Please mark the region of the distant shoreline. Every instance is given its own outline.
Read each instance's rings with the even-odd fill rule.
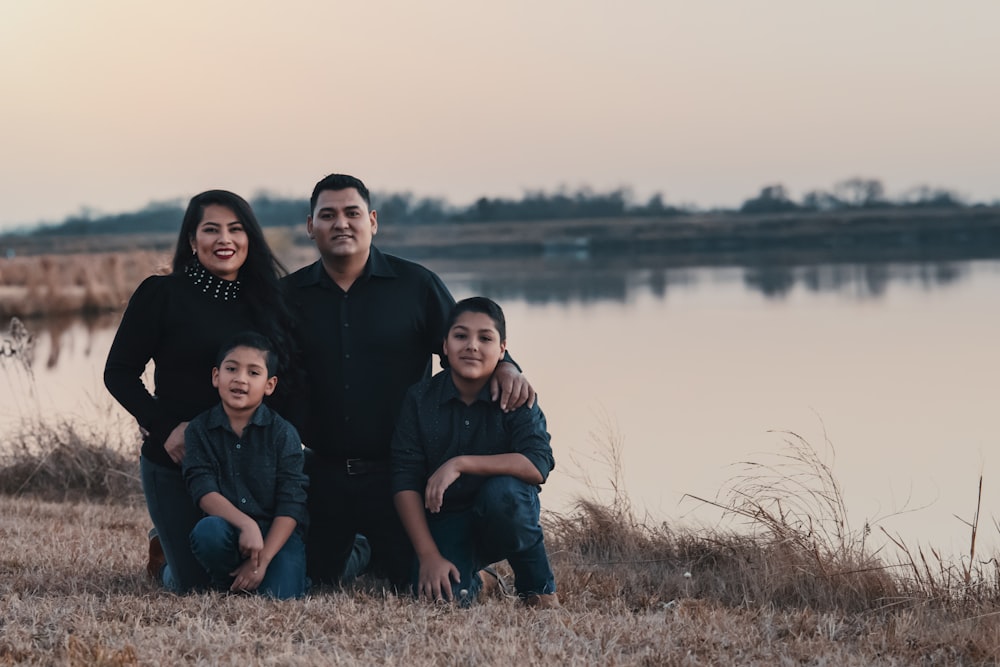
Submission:
[[[846,261],[949,260],[1000,257],[1000,206],[938,209],[873,208],[826,212],[762,214],[708,213],[654,217],[593,218],[564,220],[484,222],[456,222],[424,224],[381,222],[378,240],[379,248],[414,259],[550,257],[583,261],[594,257],[654,255],[683,266],[758,263],[761,259],[785,264]],[[63,236],[0,235],[0,256],[132,251],[170,252],[177,239],[173,233],[134,233]],[[277,251],[300,255],[295,249],[312,250],[302,224],[265,228]]]
[[[466,223],[380,225],[377,245],[385,251],[425,263],[439,273],[477,273],[488,279],[490,271],[520,274],[558,271],[561,276],[592,276],[598,272],[736,266],[765,270],[839,263],[873,264],[892,262],[949,262],[1000,258],[1000,207],[933,210],[876,209],[804,214],[794,213],[763,215],[705,214],[659,218],[626,218]],[[76,236],[0,236],[0,317],[118,312],[144,276],[167,270],[177,235],[136,233],[126,235],[96,234]],[[290,271],[316,260],[317,254],[302,226],[266,227],[269,244]]]

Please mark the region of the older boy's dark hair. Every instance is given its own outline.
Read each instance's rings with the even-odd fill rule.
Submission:
[[[227,355],[238,347],[245,347],[257,350],[264,354],[268,377],[273,377],[277,374],[278,360],[276,352],[272,343],[266,336],[254,331],[243,331],[231,337],[220,348],[216,358],[215,367],[220,368]]]
[[[446,331],[450,331],[459,316],[466,312],[481,313],[488,315],[492,320],[499,334],[501,342],[506,340],[506,326],[504,314],[501,307],[491,299],[480,296],[464,299],[456,303],[449,316],[447,324]]]
[[[344,190],[352,188],[356,189],[359,194],[365,202],[367,207],[371,210],[371,202],[369,190],[361,180],[355,177],[344,174],[330,174],[319,181],[315,186],[311,195],[310,202],[310,216],[314,213],[315,209],[320,193],[327,190],[336,191]]]

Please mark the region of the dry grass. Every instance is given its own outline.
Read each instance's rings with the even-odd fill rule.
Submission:
[[[740,533],[678,532],[666,525],[650,526],[637,520],[622,493],[606,504],[583,500],[571,515],[545,515],[549,546],[564,607],[560,610],[532,612],[510,598],[495,596],[469,610],[419,603],[384,592],[377,581],[361,580],[348,589],[324,589],[301,601],[277,602],[248,597],[207,594],[179,597],[164,592],[145,579],[143,567],[147,515],[130,490],[123,495],[104,492],[98,467],[63,458],[62,465],[87,471],[99,481],[71,485],[103,498],[52,503],[39,498],[58,497],[40,483],[0,497],[0,539],[5,548],[0,560],[0,664],[380,664],[416,666],[446,664],[838,664],[993,664],[1000,655],[1000,623],[995,586],[950,590],[941,570],[927,567],[921,575],[936,582],[930,589],[881,565],[874,556],[821,546],[786,514],[785,526],[764,512],[762,524]],[[969,578],[995,581],[992,573],[972,569]],[[47,478],[62,489],[68,476]],[[3,467],[0,480],[12,472]]]
[[[147,276],[165,270],[167,259],[164,254],[141,250],[130,252],[22,256],[0,259],[0,318],[15,316],[24,318],[69,313],[90,314],[120,310],[140,281]]]
[[[0,664],[379,664],[415,666],[449,664],[771,665],[776,664],[990,664],[1000,650],[1000,622],[989,604],[958,609],[923,599],[863,612],[789,605],[768,599],[734,605],[713,595],[732,570],[695,558],[683,565],[684,549],[659,552],[656,559],[627,558],[614,564],[592,560],[596,554],[576,551],[593,536],[564,532],[551,538],[563,609],[540,612],[524,609],[513,599],[494,597],[468,610],[420,603],[394,596],[363,580],[350,589],[321,591],[301,601],[277,602],[252,597],[205,594],[180,597],[165,593],[146,580],[143,567],[144,534],[149,522],[142,507],[88,502],[51,503],[29,498],[0,497],[0,536],[6,549],[0,560]],[[727,551],[726,559],[736,559],[743,540],[721,545],[716,540],[703,543],[703,550]],[[634,542],[672,544],[668,535],[638,537],[626,530]],[[700,563],[691,579],[683,578],[684,565]],[[663,582],[656,582],[649,560],[655,560]],[[642,599],[640,585],[657,594]],[[688,534],[685,544],[694,545],[699,537]],[[699,583],[716,579],[714,587]]]

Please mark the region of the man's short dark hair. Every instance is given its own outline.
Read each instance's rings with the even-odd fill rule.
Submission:
[[[371,210],[371,202],[369,190],[360,179],[346,174],[330,174],[319,181],[314,188],[310,200],[310,215],[314,212],[320,193],[327,190],[338,191],[352,188],[356,189],[359,194],[365,202],[367,207]]]
[[[278,358],[272,343],[266,336],[254,331],[244,331],[234,335],[223,344],[219,350],[215,364],[215,368],[221,368],[223,362],[228,354],[238,347],[245,347],[257,350],[264,354],[268,377],[273,377],[277,375]]]
[[[506,328],[505,317],[501,307],[491,299],[480,296],[464,299],[456,303],[449,316],[447,324],[446,332],[452,328],[460,315],[467,312],[487,314],[492,320],[502,342],[506,340]]]

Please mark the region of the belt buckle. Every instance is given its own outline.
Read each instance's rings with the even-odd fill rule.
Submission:
[[[361,470],[354,472],[353,465],[361,463],[362,460],[357,458],[349,458],[345,460],[346,466],[346,475],[352,476],[362,474]]]

